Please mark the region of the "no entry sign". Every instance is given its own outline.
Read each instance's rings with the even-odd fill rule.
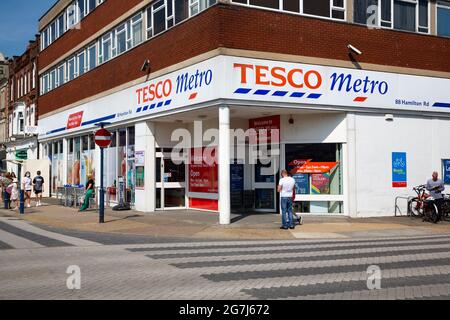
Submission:
[[[95,143],[101,148],[105,148],[109,147],[112,141],[112,135],[108,130],[104,129],[99,129],[95,134]]]

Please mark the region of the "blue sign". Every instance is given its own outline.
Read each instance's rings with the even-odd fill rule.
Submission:
[[[450,159],[445,159],[447,160],[443,160],[443,179],[445,184],[450,184]]]
[[[296,183],[296,194],[310,194],[309,175],[310,174],[294,174],[293,177]]]
[[[244,190],[244,165],[240,164],[232,164],[230,165],[231,175],[231,191],[240,191]]]
[[[404,152],[393,152],[392,155],[392,175],[393,187],[396,188],[402,188],[407,187],[407,162],[406,153]]]

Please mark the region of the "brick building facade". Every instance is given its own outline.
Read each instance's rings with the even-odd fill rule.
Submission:
[[[276,188],[279,170],[266,177],[261,176],[262,164],[235,163],[230,166],[229,141],[224,133],[227,128],[253,129],[257,119],[267,119],[280,131],[279,154],[269,157],[295,174],[302,191],[295,197],[298,212],[360,216],[389,214],[392,199],[412,183],[419,183],[433,169],[439,170],[444,160],[450,158],[448,142],[438,140],[426,159],[420,163],[420,150],[409,141],[403,142],[395,137],[411,135],[417,125],[436,128],[425,139],[434,139],[448,133],[450,96],[441,89],[449,85],[450,72],[449,5],[444,1],[342,1],[201,0],[65,1],[61,0],[40,19],[39,27],[42,38],[38,69],[40,85],[39,114],[41,156],[52,160],[52,190],[65,184],[84,184],[91,173],[100,180],[98,152],[92,137],[96,122],[109,121],[115,138],[105,164],[109,173],[105,175],[109,201],[116,202],[119,183],[124,178],[126,199],[141,211],[186,208],[219,211],[222,223],[228,223],[230,210],[247,210],[259,212],[278,212],[279,203]],[[175,144],[170,138],[174,130],[181,128],[193,134],[197,120],[203,122],[203,129],[219,128],[218,165],[199,169],[189,165],[177,165],[168,157]],[[400,185],[393,175],[393,157],[399,156],[400,163],[407,154],[413,176],[407,176],[405,167]],[[334,163],[327,172],[314,172],[291,165],[298,160]],[[366,149],[368,144],[380,147],[380,155],[372,154]],[[378,131],[370,139],[370,123]],[[373,23],[370,8],[379,13]],[[373,183],[374,192],[367,190],[366,183]],[[373,164],[369,161],[367,173],[362,169],[372,157]],[[247,157],[252,145],[246,142]],[[367,175],[365,182],[355,178]],[[384,179],[372,180],[381,174]]]

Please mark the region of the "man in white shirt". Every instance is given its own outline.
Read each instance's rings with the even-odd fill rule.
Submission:
[[[279,182],[278,187],[278,192],[280,193],[281,197],[282,222],[281,229],[287,230],[288,228],[293,229],[295,228],[293,217],[293,208],[292,210],[293,203],[293,199],[295,184],[295,180],[289,176],[287,171],[283,170],[281,173],[282,177]]]

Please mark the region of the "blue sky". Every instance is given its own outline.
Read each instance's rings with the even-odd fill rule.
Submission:
[[[0,52],[11,58],[14,55],[21,55],[25,50],[29,40],[34,40],[34,35],[38,33],[38,20],[57,0],[1,0],[1,8],[2,12],[0,22]]]

